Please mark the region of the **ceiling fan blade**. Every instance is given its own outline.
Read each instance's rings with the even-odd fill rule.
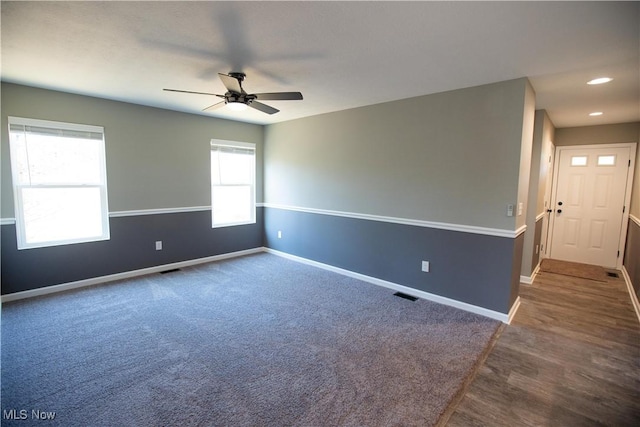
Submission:
[[[259,100],[301,100],[304,98],[300,92],[277,92],[275,93],[259,93],[255,94]]]
[[[221,101],[217,103],[216,103],[205,108],[201,111],[209,111],[220,108],[226,104],[225,101]]]
[[[280,111],[268,105],[261,103],[257,101],[253,101],[248,105],[251,107],[258,110],[268,114],[274,114],[278,112]]]
[[[225,74],[219,73],[218,74],[224,85],[229,91],[238,93],[242,93],[245,91],[243,91],[239,81],[237,78]]]
[[[224,97],[225,96],[212,93],[201,92],[189,91],[184,90],[168,89],[165,88],[164,91],[176,92],[181,93],[197,94],[204,95],[209,95],[216,96],[224,98]]]

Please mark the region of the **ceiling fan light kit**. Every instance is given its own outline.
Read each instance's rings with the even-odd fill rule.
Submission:
[[[232,101],[234,102],[226,102],[226,104],[230,110],[235,111],[242,111],[247,109],[248,108],[248,104],[242,102],[236,101]]]
[[[219,108],[226,105],[233,111],[240,111],[250,107],[268,114],[276,114],[279,110],[266,104],[262,103],[256,100],[302,100],[304,96],[299,92],[280,92],[249,94],[243,89],[242,84],[246,76],[244,73],[236,72],[230,72],[228,75],[220,73],[218,74],[227,91],[224,95],[205,92],[200,92],[172,89],[163,89],[166,91],[214,96],[225,99],[202,110],[207,111]]]

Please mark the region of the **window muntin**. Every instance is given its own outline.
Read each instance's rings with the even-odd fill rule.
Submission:
[[[10,152],[13,181],[18,249],[23,249],[109,239],[109,231],[104,137],[103,127],[9,117]]]
[[[255,144],[231,141],[217,140],[212,140],[211,145],[212,227],[219,227],[255,223]]]

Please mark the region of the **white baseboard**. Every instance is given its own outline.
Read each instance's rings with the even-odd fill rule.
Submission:
[[[621,270],[623,274],[624,279],[626,283],[632,304],[639,321],[640,323],[640,303],[636,294],[634,290],[632,282],[630,277],[625,267],[623,265]]]
[[[521,302],[520,296],[518,296],[515,301],[510,310],[508,314],[507,322],[505,323],[510,324],[520,306]]]
[[[520,276],[520,282],[529,285],[533,284],[534,281],[539,271],[540,266],[540,262],[538,264],[532,273],[531,276]]]
[[[513,312],[513,316],[520,303],[519,296],[516,300],[509,313],[510,314],[506,314],[437,295],[398,284],[337,267],[315,261],[283,252],[268,248],[264,248],[265,252],[280,256],[285,258],[323,269],[330,271],[373,284],[384,287],[410,295],[415,297],[432,301],[501,321],[504,323],[509,323]]]
[[[124,279],[155,273],[178,268],[184,268],[189,266],[231,258],[262,252],[264,248],[260,247],[251,249],[202,258],[167,264],[136,270],[119,273],[82,280],[56,285],[3,295],[0,300],[2,303],[60,292],[71,290]]]

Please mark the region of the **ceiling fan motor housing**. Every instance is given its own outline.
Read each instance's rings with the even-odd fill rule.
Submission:
[[[243,93],[239,93],[228,91],[225,95],[225,103],[243,103],[248,105],[258,97],[254,95]]]

